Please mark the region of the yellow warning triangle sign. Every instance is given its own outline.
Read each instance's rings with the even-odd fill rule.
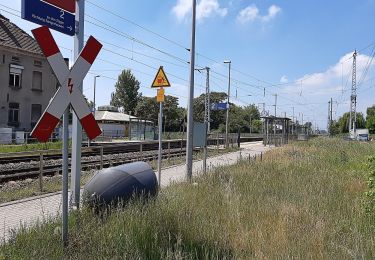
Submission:
[[[154,88],[165,87],[169,87],[171,86],[169,81],[164,71],[162,66],[160,66],[160,67],[153,82],[151,87]]]

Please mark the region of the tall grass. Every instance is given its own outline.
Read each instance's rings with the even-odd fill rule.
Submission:
[[[0,248],[3,257],[11,259],[35,258],[40,259],[72,258],[87,259],[249,259],[253,258],[268,259],[298,258],[303,259],[345,259],[356,258],[373,259],[375,255],[375,220],[366,215],[363,205],[363,194],[365,190],[366,157],[375,153],[375,144],[350,143],[335,139],[318,139],[303,143],[295,143],[283,148],[272,151],[264,155],[263,161],[250,162],[244,161],[235,166],[218,168],[206,175],[195,179],[196,184],[183,183],[173,185],[161,191],[157,198],[147,201],[135,201],[100,218],[87,209],[77,213],[70,218],[70,243],[64,251],[61,246],[60,235],[57,231],[61,220],[44,223],[37,227],[23,231],[12,239],[10,243]]]

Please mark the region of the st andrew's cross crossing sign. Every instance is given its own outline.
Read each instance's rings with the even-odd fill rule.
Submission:
[[[76,0],[22,0],[22,5],[21,10],[22,18],[29,21],[40,25],[47,26],[52,29],[63,33],[72,36],[75,34],[75,5]]]
[[[62,115],[70,103],[89,139],[93,139],[100,135],[101,131],[83,96],[77,84],[82,81],[88,72],[101,49],[102,45],[94,37],[90,36],[84,48],[81,52],[75,63],[70,71],[48,27],[44,26],[31,31],[47,59],[61,86],[52,99],[31,134],[35,138],[42,142],[46,142],[59,122]]]

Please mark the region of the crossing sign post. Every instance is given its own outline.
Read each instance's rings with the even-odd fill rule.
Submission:
[[[89,139],[93,139],[100,135],[101,131],[83,96],[79,86],[82,81],[88,72],[101,49],[102,45],[94,37],[90,36],[85,46],[80,53],[72,68],[69,69],[48,27],[44,26],[31,31],[32,32],[42,51],[46,57],[57,79],[61,86],[51,100],[45,111],[30,135],[42,142],[46,142],[60,120],[63,113],[63,160],[62,167],[63,183],[62,216],[62,236],[63,244],[67,246],[68,240],[68,137],[68,126],[69,108],[72,107],[81,124],[85,130]]]
[[[159,141],[158,162],[158,179],[159,189],[161,186],[161,172],[162,150],[162,135],[163,113],[163,103],[165,98],[164,96],[165,92],[163,88],[164,87],[169,87],[171,86],[162,66],[161,65],[150,88],[158,88],[157,93],[157,102],[159,102],[159,110],[158,131],[159,135],[158,137]]]

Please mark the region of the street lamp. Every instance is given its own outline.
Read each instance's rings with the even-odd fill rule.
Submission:
[[[96,97],[96,78],[99,77],[100,77],[100,75],[96,75],[95,77],[94,75],[94,92],[93,103],[94,117],[95,119],[96,105],[95,101]],[[90,139],[88,139],[88,147],[90,147],[91,143]]]
[[[94,96],[93,100],[94,112],[94,116],[95,118],[96,106],[96,78],[100,77],[100,75],[96,75],[95,77],[94,75]]]
[[[226,137],[225,141],[226,145],[226,148],[228,148],[228,136],[229,118],[229,107],[230,95],[231,77],[231,61],[229,60],[225,60],[224,62],[225,64],[229,64],[228,77],[228,90],[227,105],[226,122]]]

